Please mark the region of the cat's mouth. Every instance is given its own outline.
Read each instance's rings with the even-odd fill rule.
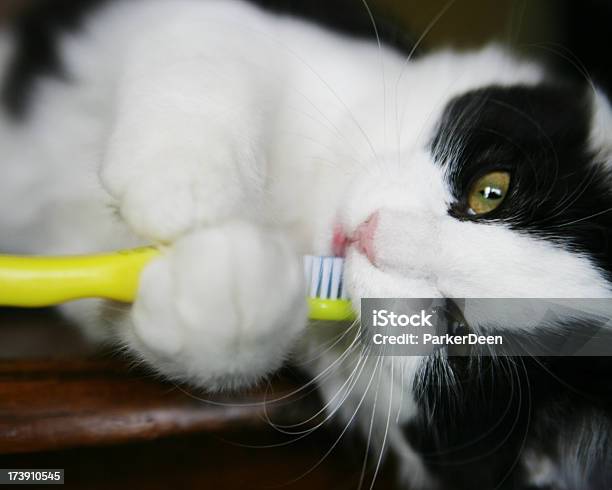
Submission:
[[[346,250],[348,246],[349,242],[347,235],[345,232],[343,227],[338,222],[334,226],[332,240],[332,254],[337,257],[346,257]]]
[[[350,233],[347,233],[342,225],[338,223],[334,226],[332,241],[332,252],[334,256],[341,257],[345,257],[347,249],[352,246],[361,253],[366,256],[373,265],[376,265],[376,260],[374,240],[379,219],[376,211]]]

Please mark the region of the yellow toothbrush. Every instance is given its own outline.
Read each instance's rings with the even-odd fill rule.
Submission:
[[[52,306],[74,300],[88,298],[102,298],[123,302],[133,302],[137,294],[140,274],[145,266],[162,252],[158,249],[151,246],[105,254],[78,256],[38,257],[0,255],[0,306],[5,306],[29,308]],[[306,256],[304,261],[306,278],[309,286],[309,318],[315,320],[340,321],[349,321],[355,318],[350,301],[345,297],[342,280],[343,266],[343,258]]]

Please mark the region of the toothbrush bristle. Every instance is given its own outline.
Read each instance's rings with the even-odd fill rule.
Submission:
[[[308,287],[308,295],[313,298],[330,299],[346,299],[347,297],[344,286],[343,276],[344,266],[344,259],[340,257],[318,256],[312,256],[308,255],[304,257],[304,263],[305,275]]]

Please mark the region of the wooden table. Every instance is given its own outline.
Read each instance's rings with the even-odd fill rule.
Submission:
[[[288,369],[270,385],[238,396],[210,396],[186,387],[163,382],[142,367],[136,368],[120,356],[88,344],[74,327],[49,311],[22,311],[0,310],[0,468],[65,468],[67,488],[226,489],[250,489],[277,486],[292,489],[357,489],[364,449],[348,434],[328,457],[323,457],[339,435],[335,427],[324,427],[301,439],[283,434],[273,428],[269,420],[277,424],[291,424],[310,418],[321,407],[316,396],[291,395],[304,381]],[[391,488],[384,471],[375,488]]]

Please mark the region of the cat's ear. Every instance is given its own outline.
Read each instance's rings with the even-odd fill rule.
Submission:
[[[590,146],[595,151],[599,158],[604,159],[612,168],[612,105],[609,97],[604,91],[599,88],[595,88],[592,97],[592,112],[590,136]]]

